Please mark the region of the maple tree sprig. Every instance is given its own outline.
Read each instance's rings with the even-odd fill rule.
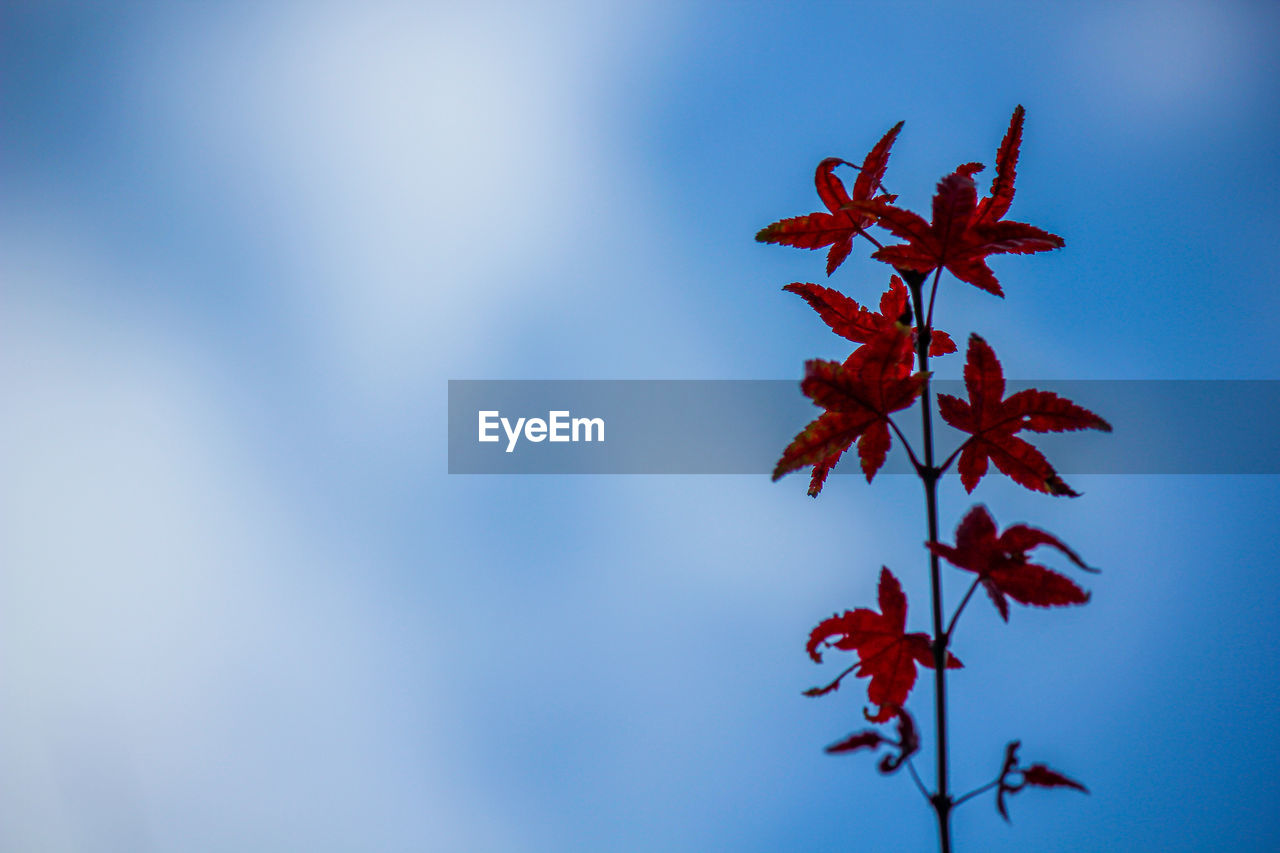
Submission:
[[[985,506],[974,506],[958,526],[955,546],[942,544],[938,536],[938,482],[955,463],[965,490],[971,493],[991,463],[1024,487],[1049,494],[1076,496],[1039,451],[1014,433],[1096,429],[1109,432],[1111,425],[1090,411],[1052,393],[1032,390],[1005,396],[1003,371],[990,346],[977,334],[970,337],[964,372],[968,400],[938,394],[938,415],[970,436],[939,465],[934,464],[933,403],[928,358],[957,351],[954,340],[932,326],[942,271],[1001,297],[1004,292],[985,259],[993,254],[1029,254],[1062,247],[1063,238],[1025,223],[1004,220],[1012,199],[1025,110],[1018,105],[999,148],[989,195],[979,200],[974,177],[984,166],[967,162],[937,182],[930,221],[898,206],[883,182],[892,145],[902,127],[901,121],[882,137],[860,167],[838,158],[823,159],[815,173],[815,187],[827,210],[775,222],[757,233],[756,240],[811,249],[827,247],[827,276],[846,260],[859,233],[877,247],[871,258],[890,264],[896,271],[876,313],[836,290],[800,281],[783,288],[802,297],[834,332],[859,345],[844,362],[808,361],[801,389],[823,412],[789,444],[774,470],[774,480],[799,468],[812,467],[808,494],[817,497],[832,469],[854,442],[868,483],[883,464],[896,433],[925,489],[933,633],[905,633],[906,599],[896,578],[885,567],[878,586],[879,612],[863,608],[824,619],[810,634],[806,651],[818,663],[822,644],[857,653],[859,659],[827,686],[804,691],[812,697],[835,691],[849,674],[869,678],[867,697],[878,712],[863,711],[872,723],[900,718],[897,742],[874,730],[860,731],[827,748],[833,754],[896,744],[900,751],[882,758],[882,773],[907,765],[914,783],[936,812],[941,853],[951,853],[949,814],[955,806],[996,787],[998,811],[1007,818],[1004,799],[1026,787],[1085,787],[1044,765],[1019,766],[1013,741],[998,779],[954,799],[949,793],[946,669],[961,666],[948,649],[958,621],[978,587],[982,586],[1007,621],[1008,600],[1044,607],[1086,603],[1090,595],[1065,576],[1028,561],[1028,552],[1043,545],[1054,548],[1083,570],[1095,572],[1055,536],[1023,524],[998,532]],[[911,760],[919,741],[903,705],[916,681],[918,666],[934,669],[937,789],[930,794]],[[940,558],[976,575],[944,629]],[[922,442],[919,455],[891,415],[912,405],[921,400]],[[866,231],[872,226],[884,228],[906,242],[886,247]],[[851,194],[833,171],[844,164],[859,171]],[[933,273],[926,306],[922,286]]]

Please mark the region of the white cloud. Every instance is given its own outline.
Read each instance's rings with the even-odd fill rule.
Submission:
[[[219,168],[237,184],[246,213],[264,225],[287,274],[277,285],[297,307],[305,347],[344,383],[374,404],[464,366],[521,316],[520,300],[532,300],[559,255],[576,249],[566,223],[589,223],[602,212],[592,210],[585,189],[605,169],[593,98],[597,83],[633,45],[635,15],[594,11],[586,6],[392,4],[294,4],[237,8],[217,21],[150,37],[156,48],[154,79],[176,136],[197,167]],[[580,284],[558,281],[561,293]]]
[[[1256,41],[1248,31],[1246,14],[1232,4],[1199,0],[1132,0],[1081,8],[1070,54],[1076,65],[1072,72],[1087,82],[1096,101],[1136,122],[1195,121],[1227,103],[1247,103],[1256,83],[1249,77],[1249,68],[1255,61]]]
[[[110,262],[70,235],[0,229],[0,392],[6,404],[0,428],[0,662],[0,795],[7,805],[0,847],[15,850],[168,849],[383,849],[408,842],[418,849],[515,849],[467,793],[466,773],[449,759],[447,707],[420,717],[411,750],[393,719],[400,680],[388,615],[397,612],[366,580],[376,569],[358,547],[309,524],[239,442],[237,415],[189,341],[146,316],[144,308],[102,299],[120,288]],[[418,691],[430,689],[436,643],[424,625],[412,665]]]

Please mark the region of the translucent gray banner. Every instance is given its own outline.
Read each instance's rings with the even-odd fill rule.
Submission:
[[[449,384],[449,473],[462,474],[768,474],[793,436],[822,411],[801,394],[796,380],[450,380]],[[1112,434],[1090,431],[1056,434],[1023,433],[1062,474],[1280,474],[1280,381],[1165,381],[1131,380],[1008,381],[1008,393],[1031,387],[1052,391],[1094,411],[1113,425]],[[945,458],[966,436],[942,424],[935,441],[941,458]],[[883,473],[909,473],[910,467],[896,437]],[[917,409],[896,414],[895,419],[913,444],[920,433]],[[934,381],[934,391],[967,398],[961,381]],[[835,473],[860,473],[857,464],[843,464]]]

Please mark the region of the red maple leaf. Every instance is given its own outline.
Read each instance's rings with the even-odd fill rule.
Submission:
[[[852,202],[891,201],[896,197],[885,194],[874,196],[884,175],[892,145],[903,125],[900,121],[884,135],[868,154],[860,168],[851,197],[833,170],[840,165],[853,165],[839,158],[825,158],[816,169],[815,182],[818,193],[829,212],[821,212],[780,220],[760,230],[755,239],[760,242],[783,244],[800,248],[815,249],[830,245],[826,268],[829,277],[851,253],[853,237],[875,222],[875,217],[866,213],[845,209]]]
[[[1110,425],[1096,414],[1052,393],[1031,389],[1018,392],[1006,398],[1003,370],[991,347],[975,333],[970,339],[964,372],[968,403],[950,395],[938,395],[939,413],[948,424],[971,435],[959,452],[959,471],[965,490],[971,493],[987,470],[989,459],[1001,471],[1026,488],[1055,495],[1078,496],[1059,477],[1040,451],[1014,434],[1024,429],[1041,433],[1086,429],[1111,430]]]
[[[911,322],[908,291],[900,276],[892,275],[888,290],[881,296],[879,313],[873,312],[837,290],[816,284],[796,282],[782,288],[802,297],[837,334],[856,343],[868,343],[896,326],[904,326]],[[934,357],[956,352],[957,346],[947,333],[932,329],[929,354]],[[914,337],[917,331],[913,328],[912,354],[914,357]]]
[[[877,730],[865,730],[853,734],[825,749],[828,754],[839,754],[851,752],[866,748],[876,749],[883,744],[897,747],[897,752],[884,755],[879,763],[879,771],[884,774],[893,773],[913,754],[919,750],[920,742],[914,719],[901,707],[892,709],[898,720],[897,724],[898,736],[897,740],[883,736]]]
[[[1018,766],[1017,752],[1021,742],[1014,740],[1007,745],[1004,764],[999,778],[996,802],[997,810],[1005,820],[1010,821],[1005,800],[1007,795],[1015,794],[1028,786],[1049,788],[1056,787],[1066,787],[1088,793],[1088,789],[1082,784],[1040,763],[1024,768]],[[1009,782],[1009,776],[1020,773],[1021,779],[1015,782]]]
[[[903,705],[915,682],[917,665],[934,668],[933,646],[929,636],[924,633],[904,633],[907,603],[898,581],[887,568],[882,568],[878,589],[880,612],[862,608],[826,619],[813,629],[805,647],[814,662],[821,662],[820,646],[824,644],[846,651],[856,651],[860,660],[827,686],[806,691],[806,695],[817,696],[836,690],[844,677],[855,670],[855,677],[869,677],[868,700],[881,708],[873,715],[867,708],[863,713],[871,722],[884,722],[892,718]],[[947,668],[960,668],[962,664],[948,652]]]
[[[825,752],[835,754],[851,752],[866,748],[876,748],[887,741],[877,730],[865,730],[856,733],[838,742],[826,747]]]
[[[989,196],[980,201],[974,217],[974,223],[992,222],[1000,220],[1009,209],[1014,193],[1014,186],[1025,112],[1022,106],[1018,105],[1015,109],[1008,129],[997,152],[996,165],[996,175],[992,183]]]
[[[812,465],[813,471],[808,494],[817,497],[829,472],[856,439],[862,468],[869,483],[883,464],[890,446],[888,414],[908,407],[921,392],[928,375],[925,371],[911,374],[910,337],[903,330],[891,329],[857,350],[843,363],[821,360],[808,360],[801,390],[826,411],[808,425],[787,447],[772,473],[774,482],[791,471]]]
[[[927,273],[944,266],[959,279],[1001,297],[1004,292],[984,259],[990,255],[1006,253],[1027,254],[1059,248],[1064,245],[1063,238],[1025,223],[1002,220],[1012,201],[1024,111],[1020,105],[1015,110],[1008,130],[997,154],[996,174],[989,197],[979,202],[973,175],[984,167],[979,163],[965,164],[939,182],[932,206],[932,221],[928,223],[916,213],[896,206],[881,198],[864,201],[854,198],[848,204],[848,210],[875,218],[878,224],[908,243],[884,247],[871,256],[901,269]]]
[[[1005,621],[1009,612],[1006,596],[1023,604],[1045,607],[1087,603],[1089,595],[1068,578],[1043,566],[1028,562],[1028,551],[1042,545],[1056,548],[1079,567],[1088,571],[1097,571],[1084,563],[1077,554],[1050,533],[1021,524],[1012,525],[998,536],[995,521],[983,505],[976,505],[957,526],[955,546],[932,542],[927,544],[932,552],[961,568],[976,572],[980,581]]]

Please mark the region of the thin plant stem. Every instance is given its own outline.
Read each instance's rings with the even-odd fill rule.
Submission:
[[[960,603],[952,617],[945,632],[945,636],[949,644],[958,619],[981,581],[981,577],[977,577],[973,582]]]
[[[939,475],[940,475],[949,469],[951,465],[960,454],[968,443],[967,441],[955,449],[952,453],[943,463],[938,470]]]
[[[932,328],[932,318],[939,280],[942,267],[937,267],[934,274],[926,317],[925,324],[931,331]]]
[[[923,783],[912,761],[909,757],[906,762],[911,776],[920,792],[928,802],[932,802],[932,797],[927,788]]]
[[[1000,779],[996,779],[955,799],[953,803],[953,808],[982,793],[993,788],[999,784]]]
[[[898,436],[904,447],[915,470],[920,473],[922,466],[913,450],[912,446],[896,424],[891,418],[886,418],[889,425]]]
[[[937,818],[941,853],[951,853],[950,814],[953,802],[948,791],[948,747],[946,691],[947,636],[943,629],[943,606],[939,560],[930,550],[929,559],[932,604],[937,768],[936,791],[930,799]],[[921,370],[927,373],[921,397],[924,466],[918,471],[925,488],[928,535],[928,542],[938,542],[937,484],[940,472],[934,465],[931,389],[928,375],[928,354],[931,342],[931,319],[923,309],[922,286],[926,276],[918,272],[899,269],[900,273],[910,289],[917,326],[917,356]],[[930,314],[938,280],[940,269],[935,273],[933,292],[930,299]]]

